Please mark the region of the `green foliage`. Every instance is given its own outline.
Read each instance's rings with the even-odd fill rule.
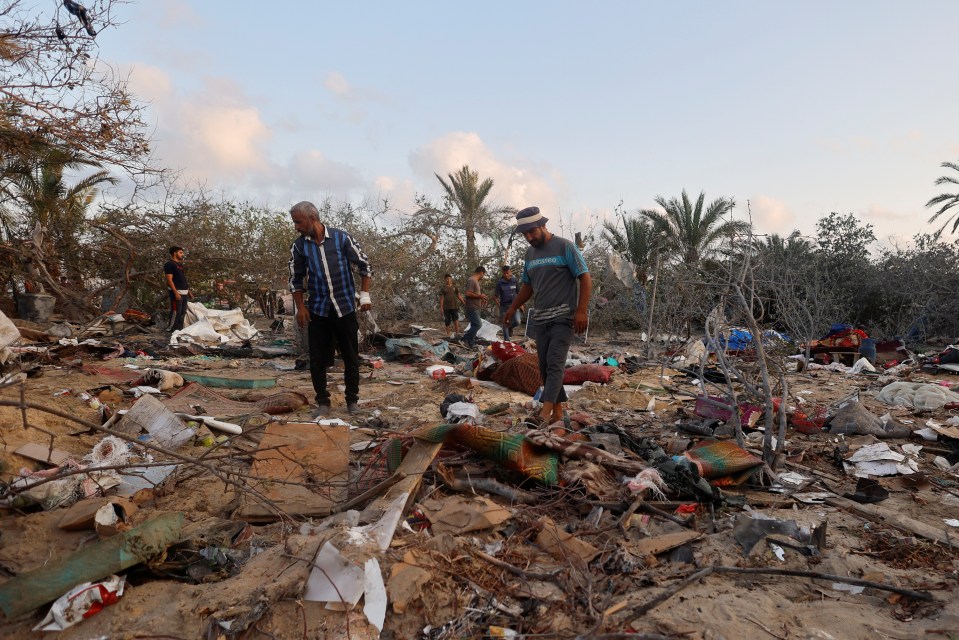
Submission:
[[[621,254],[636,266],[636,278],[645,283],[647,273],[651,270],[655,247],[655,233],[653,225],[650,221],[642,216],[627,217],[620,204],[616,209],[618,217],[617,222],[603,221],[603,238],[613,250]],[[619,229],[619,222],[623,228]]]
[[[940,207],[930,218],[928,223],[933,223],[941,217],[945,216],[941,227],[935,232],[934,237],[939,238],[952,221],[951,233],[955,234],[959,228],[959,192],[954,193],[944,193],[932,198],[926,203],[926,207]],[[940,176],[935,182],[936,185],[954,185],[959,186],[959,178],[951,175]],[[959,162],[943,162],[941,166],[959,172]]]
[[[287,214],[263,209],[252,205],[197,195],[178,202],[168,214],[130,208],[105,209],[92,221],[96,232],[90,240],[96,244],[100,259],[88,275],[103,283],[120,283],[110,299],[122,294],[126,282],[129,286],[130,306],[151,310],[164,307],[166,296],[161,265],[169,259],[168,246],[181,245],[187,250],[187,273],[194,296],[201,298],[225,297],[235,304],[241,304],[262,288],[275,289],[285,288],[290,245],[295,235]],[[217,283],[226,284],[221,292],[217,290]],[[104,260],[104,256],[115,256],[112,260]]]
[[[704,192],[700,193],[695,203],[691,201],[684,189],[680,198],[672,198],[668,200],[661,196],[656,196],[656,201],[664,211],[644,210],[639,213],[652,223],[656,231],[662,233],[667,244],[667,248],[678,256],[679,260],[688,265],[696,265],[704,258],[714,255],[720,242],[724,239],[749,232],[750,224],[743,221],[722,220],[723,216],[731,212],[735,206],[735,201],[731,198],[720,197],[704,207]]]
[[[494,253],[505,256],[509,250],[512,231],[509,218],[514,212],[513,208],[495,206],[488,201],[494,182],[490,177],[481,181],[478,173],[465,164],[458,172],[448,174],[447,179],[435,174],[445,193],[444,208],[440,211],[421,198],[420,216],[433,216],[433,224],[462,232],[465,240],[465,256],[467,265],[472,269],[481,263],[483,257],[478,240],[484,237],[492,241]]]

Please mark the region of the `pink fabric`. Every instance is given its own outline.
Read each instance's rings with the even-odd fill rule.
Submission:
[[[566,369],[564,373],[563,384],[573,385],[580,384],[587,381],[597,383],[604,384],[608,383],[612,375],[617,369],[614,367],[596,364],[585,364],[574,366]]]

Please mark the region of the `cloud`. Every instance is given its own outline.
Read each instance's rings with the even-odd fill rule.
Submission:
[[[349,98],[353,93],[353,88],[342,74],[335,72],[329,72],[324,82],[324,86],[332,93],[339,98]]]
[[[289,165],[289,172],[293,184],[299,188],[314,191],[318,190],[336,192],[348,191],[362,186],[363,182],[360,173],[356,168],[344,163],[333,161],[328,158],[320,150],[310,150],[303,152],[298,152],[293,156]]]
[[[862,214],[863,217],[871,220],[884,221],[900,221],[913,220],[917,215],[917,211],[902,212],[893,210],[877,204],[870,204]]]
[[[162,164],[181,172],[186,180],[211,187],[226,188],[240,197],[247,192],[256,197],[271,197],[283,202],[319,192],[339,194],[364,187],[363,177],[356,168],[330,158],[319,149],[295,150],[286,157],[275,159],[270,156],[269,147],[274,138],[274,129],[251,99],[232,81],[211,77],[203,78],[200,87],[193,91],[184,91],[174,84],[166,72],[148,65],[137,65],[130,73],[131,90],[150,101],[149,111],[156,123],[153,143]],[[275,128],[285,132],[286,124]]]
[[[205,79],[200,89],[191,93],[177,91],[167,74],[158,68],[138,65],[132,70],[131,83],[133,90],[150,100],[157,126],[153,142],[165,162],[184,171],[189,179],[208,179],[237,178],[251,171],[264,170],[267,166],[265,147],[272,134],[257,108],[249,104],[240,88],[230,81],[211,78]]]
[[[159,2],[149,3],[155,5],[154,11],[160,14],[157,23],[162,27],[167,28],[188,26],[189,27],[203,27],[206,25],[205,21],[193,8],[189,3],[182,0],[163,0]]]
[[[768,196],[760,195],[749,199],[754,231],[758,233],[769,233],[788,234],[793,230],[796,217],[783,201]]]
[[[416,191],[413,181],[409,179],[402,179],[390,176],[379,176],[373,180],[372,197],[381,202],[385,199],[389,201],[390,208],[405,212],[414,211]]]
[[[128,74],[129,82],[129,87],[133,94],[140,98],[150,102],[157,101],[161,103],[169,98],[173,89],[173,84],[169,75],[164,71],[154,66],[143,64],[138,64],[130,69]]]
[[[483,178],[491,177],[495,183],[490,197],[494,204],[519,208],[532,205],[538,206],[545,212],[557,212],[559,200],[556,192],[564,186],[564,181],[560,173],[548,167],[535,168],[523,165],[528,163],[508,163],[497,158],[476,133],[464,132],[451,132],[412,152],[409,160],[415,174],[427,182],[427,192],[435,193],[441,188],[433,174],[445,177],[467,164]]]
[[[334,97],[338,106],[344,108],[344,113],[334,114],[345,119],[354,124],[358,124],[366,120],[368,116],[367,105],[372,104],[389,102],[383,94],[372,89],[357,87],[350,83],[341,73],[334,71],[328,73],[324,80],[324,86]]]

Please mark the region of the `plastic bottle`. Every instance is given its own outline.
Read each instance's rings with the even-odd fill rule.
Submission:
[[[447,377],[445,369],[439,368],[432,371],[432,378],[435,380],[441,380]]]

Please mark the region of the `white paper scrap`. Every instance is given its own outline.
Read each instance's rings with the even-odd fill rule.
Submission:
[[[388,599],[380,567],[376,558],[366,560],[365,569],[365,582],[364,613],[370,623],[376,627],[378,631],[382,631],[386,613]]]
[[[347,560],[330,542],[326,542],[317,554],[314,560],[314,566],[309,577],[304,599],[308,601],[346,603],[350,605],[355,605],[363,594],[365,579],[364,570]]]

